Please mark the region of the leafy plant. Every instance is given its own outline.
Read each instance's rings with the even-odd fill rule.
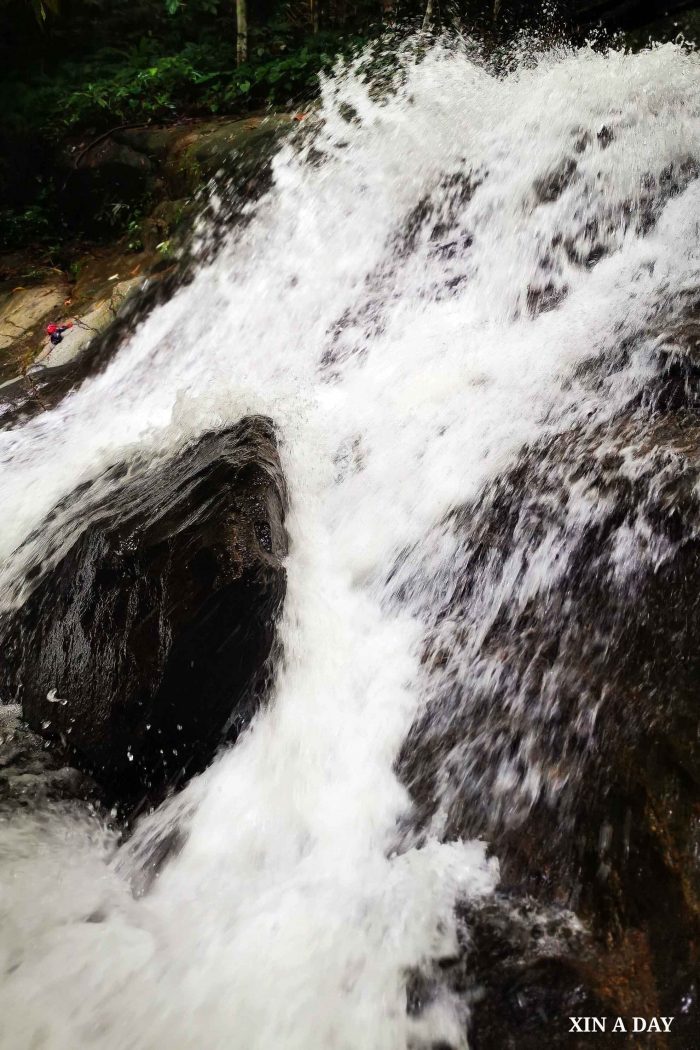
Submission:
[[[30,5],[38,23],[42,24],[46,21],[49,14],[57,15],[60,7],[59,0],[30,0]]]
[[[141,230],[141,219],[134,218],[129,221],[127,228],[128,239],[127,244],[129,251],[135,252],[139,252],[143,250],[143,242]]]
[[[40,243],[46,243],[55,233],[52,217],[42,203],[36,203],[22,209],[0,209],[0,248],[7,250],[12,250],[27,244]]]

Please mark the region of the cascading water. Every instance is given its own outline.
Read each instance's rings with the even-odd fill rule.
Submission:
[[[0,1045],[8,1050],[162,1050],[246,1046],[246,1050],[466,1045],[466,1003],[444,990],[418,1015],[405,1009],[407,973],[455,952],[455,903],[491,893],[499,874],[483,843],[443,835],[457,789],[488,816],[518,815],[540,797],[563,791],[576,772],[566,741],[595,738],[596,718],[584,694],[570,718],[552,723],[557,690],[541,691],[535,705],[484,641],[496,621],[516,631],[515,610],[545,597],[566,570],[582,528],[602,511],[564,461],[540,529],[513,528],[510,548],[470,561],[497,509],[495,482],[515,469],[522,454],[568,432],[593,436],[642,390],[654,366],[648,352],[658,318],[672,318],[700,276],[699,208],[700,82],[697,57],[669,45],[634,56],[585,50],[543,55],[500,77],[456,47],[437,46],[419,59],[406,54],[391,90],[374,91],[357,66],[326,82],[312,130],[277,154],[272,188],[188,284],[140,325],[107,368],[46,414],[2,435],[2,608],[22,603],[26,570],[66,542],[60,518],[41,526],[55,502],[114,463],[136,455],[164,456],[210,429],[258,412],[275,419],[290,493],[288,595],[280,631],[284,652],[269,703],[234,748],[147,819],[121,849],[97,817],[66,810],[12,816],[1,825]],[[426,738],[449,739],[431,751],[429,821],[412,841],[412,802],[402,776]],[[146,844],[177,825],[185,843],[144,896],[132,893]],[[641,555],[621,534],[616,549],[621,576]],[[469,573],[469,615],[458,622],[450,610]]]

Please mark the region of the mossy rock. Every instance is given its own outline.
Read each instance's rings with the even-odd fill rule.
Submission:
[[[173,195],[180,197],[192,194],[206,182],[220,174],[230,177],[234,176],[244,181],[257,169],[270,159],[281,135],[291,127],[292,117],[287,114],[275,114],[263,117],[258,115],[235,121],[212,122],[198,126],[176,142],[163,167],[163,173]]]
[[[198,211],[198,206],[192,198],[184,198],[176,200],[162,200],[143,221],[140,228],[140,233],[144,249],[149,253],[159,250],[159,246],[173,239],[180,240],[185,231],[190,227]]]

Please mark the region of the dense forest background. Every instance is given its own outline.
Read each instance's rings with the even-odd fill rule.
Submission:
[[[674,37],[680,30],[691,37],[698,26],[694,5],[678,0],[660,4],[655,0],[563,0],[555,5],[532,0],[0,0],[0,248],[52,243],[70,233],[58,202],[61,165],[56,162],[66,142],[89,139],[121,126],[167,123],[205,117],[246,113],[264,107],[303,107],[317,90],[319,71],[331,69],[338,55],[348,53],[381,34],[435,33],[452,26],[498,47],[525,27],[546,24],[554,32],[580,38],[601,25],[607,31],[637,31],[643,44],[647,25],[655,22],[658,36]],[[130,216],[122,214],[117,221],[124,225]]]

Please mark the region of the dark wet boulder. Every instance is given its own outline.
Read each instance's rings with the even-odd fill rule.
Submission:
[[[558,1018],[576,1014],[675,1017],[670,1036],[650,1036],[648,1045],[689,1048],[697,1031],[700,978],[700,865],[698,847],[700,792],[700,402],[698,343],[700,302],[692,300],[658,323],[658,329],[629,339],[601,373],[594,365],[580,371],[581,382],[600,392],[639,355],[646,365],[645,379],[617,412],[565,429],[522,451],[518,464],[498,478],[474,505],[459,510],[440,527],[455,543],[446,578],[404,577],[396,569],[397,595],[414,601],[419,612],[440,609],[428,627],[423,659],[434,697],[404,745],[398,769],[414,795],[419,830],[438,819],[445,838],[485,836],[501,864],[501,890],[511,908],[571,909],[587,930],[585,953],[551,937],[544,957],[537,942],[518,946],[510,924],[505,935],[477,913],[468,917],[467,971],[481,974],[481,990],[474,1002],[470,1043],[476,1049],[578,1046]],[[442,602],[419,604],[427,586]],[[508,953],[502,966],[489,961],[496,950]]]
[[[254,416],[224,432],[207,434],[179,455],[155,465],[139,461],[124,464],[72,494],[44,525],[51,539],[46,568],[21,610],[6,617],[1,632],[5,659],[0,675],[0,697],[20,704],[31,728],[62,742],[78,765],[96,778],[111,799],[133,807],[156,799],[207,764],[222,741],[233,739],[255,712],[266,685],[275,638],[275,626],[285,589],[284,485],[271,423]],[[72,528],[76,536],[66,551],[64,546]],[[69,519],[58,530],[54,524],[65,516]]]

